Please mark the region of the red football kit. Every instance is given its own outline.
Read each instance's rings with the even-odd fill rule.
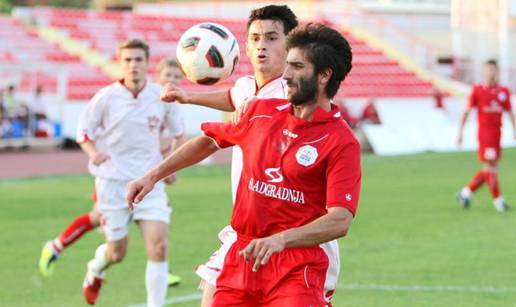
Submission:
[[[468,105],[468,109],[477,108],[478,116],[478,135],[479,147],[478,156],[480,161],[497,161],[500,157],[500,142],[503,111],[511,111],[510,93],[507,88],[497,85],[489,87],[484,85],[475,85],[471,94]]]
[[[224,123],[204,123],[201,127],[205,134],[213,139],[220,148],[237,145],[243,150],[243,170],[238,186],[231,224],[236,231],[238,238],[227,254],[221,274],[217,280],[217,286],[213,306],[324,306],[323,289],[328,260],[326,255],[319,246],[290,248],[273,255],[268,262],[256,272],[252,272],[253,261],[246,262],[238,253],[253,239],[266,237],[285,230],[305,225],[326,214],[329,207],[344,207],[354,215],[357,208],[361,182],[360,147],[349,126],[342,120],[338,107],[332,104],[330,113],[317,106],[311,121],[306,121],[293,115],[293,106],[285,99],[268,99],[255,101],[238,124]]]

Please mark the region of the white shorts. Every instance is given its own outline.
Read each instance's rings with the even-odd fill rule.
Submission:
[[[218,235],[221,245],[219,249],[213,253],[206,263],[198,266],[195,273],[202,279],[213,286],[216,286],[216,281],[223,267],[225,257],[234,242],[236,241],[237,235],[234,229],[228,225],[221,230]],[[333,240],[322,244],[320,246],[328,256],[329,264],[326,276],[324,289],[327,306],[331,306],[331,302],[336,285],[338,281],[338,277],[340,272],[340,259],[339,248],[337,240]]]
[[[130,211],[127,205],[126,196],[128,181],[122,181],[99,178],[97,177],[95,181],[98,208],[101,215],[101,226],[107,241],[117,241],[127,236],[130,222],[140,220],[150,220],[161,221],[168,224],[170,220],[171,209],[169,205],[167,196],[164,189],[164,184],[160,182],[156,184],[154,189],[137,205],[135,206],[133,211]]]

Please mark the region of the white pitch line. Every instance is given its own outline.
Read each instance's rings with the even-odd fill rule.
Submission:
[[[170,305],[180,303],[184,303],[193,301],[200,300],[202,296],[202,294],[197,292],[198,293],[194,293],[187,295],[178,297],[170,298],[166,300],[164,305]],[[141,304],[129,305],[129,307],[145,307],[147,306],[146,302]]]
[[[428,285],[390,285],[368,284],[339,284],[336,289],[351,290],[373,290],[395,292],[452,292],[475,293],[516,293],[516,288],[508,288],[488,286],[461,286],[439,285],[430,286]]]
[[[499,294],[512,293],[516,293],[516,288],[510,288],[487,286],[462,286],[440,285],[428,286],[430,285],[391,285],[369,284],[338,284],[336,289],[348,290],[346,291],[357,290],[368,290],[394,292],[448,292],[471,293],[494,293]],[[170,298],[165,301],[165,305],[177,304],[200,300],[203,294],[199,293],[193,293],[188,295],[172,298]],[[146,304],[136,304],[134,305],[129,305],[129,307],[146,307]]]

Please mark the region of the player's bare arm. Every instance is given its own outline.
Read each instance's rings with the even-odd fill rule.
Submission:
[[[176,150],[179,146],[181,142],[182,137],[170,137],[165,138],[161,138],[160,141],[160,150],[163,157],[165,158],[172,154],[172,152]],[[163,179],[164,183],[168,185],[174,184],[173,183],[177,180],[176,175],[177,174],[173,173]]]
[[[463,141],[462,137],[463,135],[463,131],[469,115],[469,110],[465,110],[462,115],[461,118],[460,123],[459,130],[457,138],[457,143],[459,146],[462,145],[462,141]]]
[[[98,166],[111,158],[106,154],[98,151],[96,148],[94,143],[90,141],[86,140],[80,144],[81,148],[88,156],[90,160],[95,166]]]
[[[160,97],[160,99],[165,102],[177,102],[183,104],[192,104],[211,108],[223,111],[230,112],[234,111],[234,109],[230,102],[228,95],[228,90],[221,90],[206,92],[193,92],[187,91],[178,86],[168,83],[167,82]]]
[[[313,246],[333,240],[342,237],[346,235],[350,226],[353,217],[352,213],[345,208],[339,207],[333,207],[328,209],[328,213],[306,225],[281,232],[265,238],[257,239],[251,241],[246,248],[238,253],[248,261],[254,260],[253,271],[257,271],[261,265],[265,265],[274,253],[280,252],[286,248]]]
[[[180,170],[195,164],[201,161],[215,152],[218,148],[213,140],[205,136],[199,136],[184,144],[159,164],[149,171],[144,176],[132,181],[128,185],[127,200],[129,208],[133,208],[133,204],[139,203],[153,188],[156,183],[157,182],[174,173]]]
[[[509,116],[513,130],[513,137],[515,141],[516,139],[516,117],[514,113],[515,112],[511,110],[509,111],[508,112]]]

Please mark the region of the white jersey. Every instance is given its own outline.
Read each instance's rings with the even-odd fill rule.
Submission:
[[[160,85],[148,82],[136,96],[119,81],[105,87],[98,92],[88,104],[80,119],[77,132],[77,142],[79,143],[89,140],[94,141],[97,150],[108,155],[110,159],[98,166],[89,163],[89,170],[92,175],[100,178],[125,181],[134,179],[143,175],[151,168],[160,162],[163,158],[160,152],[160,130],[164,127],[168,128],[172,135],[176,137],[183,134],[184,128],[183,120],[178,105],[174,103],[168,104],[160,101],[159,97],[162,89]]]
[[[229,91],[229,95],[231,102],[236,109],[248,99],[252,97],[265,98],[272,98],[287,99],[287,90],[286,81],[280,77],[273,79],[269,81],[259,88],[258,87],[254,76],[246,76],[238,79],[237,80],[234,85]],[[242,171],[243,165],[243,158],[241,149],[237,146],[233,146],[232,151],[232,164],[231,171],[232,191],[233,203],[235,202],[238,185]]]

